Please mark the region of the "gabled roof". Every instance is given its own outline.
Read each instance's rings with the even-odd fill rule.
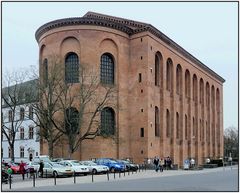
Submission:
[[[161,40],[188,59],[199,66],[201,68],[223,83],[225,80],[220,76],[200,61],[168,37],[160,31],[150,24],[131,20],[126,19],[92,12],[87,12],[83,17],[71,18],[61,19],[50,22],[45,24],[38,29],[35,34],[36,40],[39,41],[39,38],[46,32],[52,29],[64,26],[81,25],[93,25],[106,27],[115,29],[124,32],[130,36],[142,32],[147,31],[149,32]]]

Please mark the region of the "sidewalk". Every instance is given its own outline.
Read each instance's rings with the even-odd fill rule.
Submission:
[[[124,173],[121,173],[119,178],[119,173],[115,173],[115,180],[114,178],[114,174],[109,174],[109,181],[129,180],[134,179],[150,178],[159,177],[173,176],[180,175],[187,175],[201,173],[207,173],[219,171],[223,171],[231,170],[230,166],[226,167],[224,167],[208,169],[198,170],[164,170],[164,172],[160,173],[161,172],[156,172],[153,170],[146,170],[135,172],[132,175],[132,171],[128,176],[128,172],[125,172],[125,176],[124,177]],[[29,188],[33,187],[33,180],[30,180],[26,181],[22,181],[14,182],[11,186],[11,191],[20,191],[22,187],[23,188]],[[37,178],[35,182],[35,187],[48,186],[54,186],[54,178]],[[92,183],[92,177],[93,176],[90,175],[86,176],[77,176],[76,179],[76,184],[91,183]],[[75,178],[72,177],[68,178],[56,178],[56,185],[60,184],[62,185],[66,184],[71,185],[69,184],[74,184],[74,179]],[[94,183],[99,182],[107,182],[108,180],[107,175],[105,174],[103,175],[94,175]],[[2,191],[9,191],[9,184],[2,184]],[[232,165],[232,169],[238,169],[237,165],[233,166]]]

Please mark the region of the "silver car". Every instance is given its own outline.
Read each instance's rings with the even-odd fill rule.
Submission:
[[[75,172],[75,174],[80,174],[87,175],[89,172],[88,166],[87,168],[85,165],[80,164],[78,160],[65,160],[58,162],[62,165],[72,168]]]
[[[88,160],[86,161],[80,161],[80,163],[88,167],[89,171],[95,174],[100,173],[105,173],[109,171],[109,168],[108,167],[103,165],[99,165],[92,161]]]
[[[52,162],[44,162],[43,173],[43,177],[47,175],[48,176],[57,176],[55,177],[64,176],[72,176],[74,172],[74,170],[70,167],[63,166],[63,165]]]

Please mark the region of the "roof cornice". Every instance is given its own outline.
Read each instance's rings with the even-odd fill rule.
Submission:
[[[224,83],[225,81],[224,79],[208,67],[192,55],[183,48],[176,43],[160,31],[150,24],[125,19],[106,15],[96,13],[92,12],[88,12],[82,17],[68,18],[56,20],[50,22],[45,24],[38,29],[35,34],[35,39],[39,42],[40,37],[45,33],[50,30],[66,26],[83,25],[90,25],[106,27],[118,30],[123,32],[130,36],[139,33],[146,31],[150,32],[152,34],[163,41],[169,46],[181,54],[192,62],[196,64],[201,68],[205,70],[214,77],[221,82]]]

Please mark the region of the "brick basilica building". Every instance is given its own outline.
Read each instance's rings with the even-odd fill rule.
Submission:
[[[92,12],[88,12],[82,17],[61,19],[50,22],[40,27],[36,32],[36,37],[39,47],[40,69],[44,62],[51,52],[57,54],[64,58],[67,65],[73,65],[72,69],[74,72],[74,65],[88,64],[99,70],[101,81],[114,86],[118,89],[116,101],[122,108],[108,107],[106,115],[112,120],[107,123],[112,129],[118,129],[117,136],[120,142],[116,143],[111,139],[99,136],[92,140],[83,140],[79,152],[74,153],[74,158],[83,160],[97,157],[132,158],[135,162],[142,163],[145,158],[151,158],[155,156],[165,157],[170,156],[176,164],[182,165],[185,159],[191,157],[195,158],[197,164],[202,164],[206,157],[223,157],[223,84],[225,80],[153,26],[149,24]],[[41,144],[41,154],[47,154],[46,144]],[[68,155],[60,149],[54,156],[58,157]]]

